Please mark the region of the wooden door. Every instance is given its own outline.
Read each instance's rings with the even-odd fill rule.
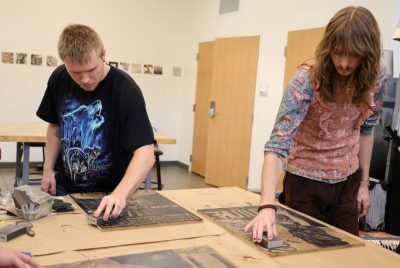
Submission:
[[[323,36],[325,28],[323,27],[321,28],[315,28],[302,30],[292,31],[288,32],[286,52],[286,57],[284,79],[284,83],[283,88],[285,89],[289,81],[292,77],[298,65],[304,61],[315,57],[315,50],[317,46],[321,40]]]
[[[304,61],[315,57],[315,51],[317,46],[321,40],[323,36],[325,28],[323,27],[288,32],[286,52],[286,57],[284,79],[283,91],[285,90],[288,83],[293,76],[295,72],[298,65]],[[278,181],[277,191],[282,191],[283,187],[283,180],[284,172],[282,172],[279,182]]]
[[[193,141],[192,148],[191,171],[205,177],[205,171],[207,150],[208,128],[208,121],[209,119],[208,114],[212,84],[213,72],[214,42],[204,42],[199,44],[198,53],[198,63],[196,89],[196,97],[194,111],[194,118]]]
[[[208,141],[206,163],[205,182],[212,185],[219,186],[236,186],[247,189],[247,182],[249,165],[252,123],[252,117],[254,106],[254,100],[256,84],[256,78],[258,58],[259,36],[252,36],[250,37],[241,37],[216,39],[214,46],[214,57],[211,101],[215,101],[215,117],[209,119],[208,132]]]

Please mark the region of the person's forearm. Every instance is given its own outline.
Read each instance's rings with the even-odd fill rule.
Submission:
[[[136,190],[143,181],[154,164],[154,145],[146,145],[137,149],[134,154],[126,171],[121,181],[118,185],[114,191],[115,192],[123,195],[125,199],[133,192]]]
[[[264,160],[262,171],[262,190],[261,194],[260,205],[269,204],[274,204],[275,202],[277,183],[279,179],[282,166],[282,160],[275,154],[270,153],[265,155]]]
[[[373,135],[370,135],[366,136],[360,136],[359,147],[359,152],[358,156],[359,160],[359,166],[362,172],[362,175],[361,180],[366,181],[368,181],[369,177],[369,173],[371,157],[372,153],[373,145]]]
[[[60,139],[59,126],[55,124],[49,124],[47,129],[46,140],[46,153],[45,157],[44,170],[54,170],[55,163],[57,159],[58,155],[60,151]]]

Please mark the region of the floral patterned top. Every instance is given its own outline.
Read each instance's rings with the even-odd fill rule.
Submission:
[[[382,62],[380,74],[376,84],[376,89],[371,106],[371,110],[361,111],[349,102],[344,88],[337,91],[335,102],[324,102],[320,96],[319,91],[313,89],[313,81],[310,71],[310,66],[304,65],[297,70],[294,77],[289,83],[282,100],[270,139],[265,145],[265,153],[273,153],[285,161],[285,170],[304,177],[330,183],[346,180],[348,176],[355,172],[358,167],[359,135],[372,135],[373,127],[379,122],[387,80],[390,74],[387,65]]]

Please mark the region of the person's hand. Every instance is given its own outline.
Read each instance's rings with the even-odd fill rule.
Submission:
[[[246,232],[250,229],[252,228],[253,233],[252,238],[254,243],[255,242],[260,243],[262,240],[264,229],[264,225],[266,228],[268,240],[272,240],[273,236],[277,236],[277,234],[275,212],[273,209],[267,208],[262,210],[261,210],[256,217],[245,226],[244,231]]]
[[[358,190],[357,201],[358,217],[362,217],[367,215],[368,210],[370,206],[369,190],[368,186],[368,182],[366,183],[363,181],[362,180],[360,186]]]
[[[99,217],[104,210],[103,219],[107,221],[110,217],[113,218],[117,218],[122,212],[126,205],[126,201],[125,198],[117,193],[114,192],[109,195],[103,197],[100,204],[97,209],[93,214],[95,217]]]
[[[9,267],[24,268],[26,263],[27,264],[34,268],[39,267],[39,264],[29,256],[18,251],[13,249],[4,248],[0,248],[0,267]]]
[[[56,195],[56,183],[55,174],[54,170],[44,170],[42,179],[41,184],[41,190],[44,192],[48,193],[53,196]]]

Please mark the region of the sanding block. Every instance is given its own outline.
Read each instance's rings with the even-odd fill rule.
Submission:
[[[93,214],[91,214],[87,216],[87,218],[89,223],[97,226],[104,225],[111,225],[120,221],[121,217],[122,216],[120,216],[116,218],[112,218],[110,217],[107,221],[103,219],[103,214],[102,214],[98,217],[93,216]]]
[[[89,223],[97,226],[106,225],[112,225],[117,223],[121,223],[121,220],[123,220],[127,218],[127,211],[126,206],[122,211],[122,213],[116,218],[112,218],[111,215],[107,221],[103,219],[103,213],[97,217],[96,217],[92,214],[88,214],[87,219]]]
[[[265,248],[270,249],[282,247],[284,246],[284,244],[283,240],[281,240],[277,237],[275,236],[274,235],[272,240],[268,240],[268,239],[267,235],[263,235],[262,241],[261,241],[260,245]]]
[[[101,215],[98,217],[93,216],[93,214],[91,214],[87,216],[87,219],[89,223],[98,226],[96,225],[100,225],[105,222]]]
[[[13,239],[17,237],[26,233],[27,231],[26,226],[22,225],[16,225],[10,224],[0,228],[0,242],[5,242]]]
[[[67,202],[64,201],[56,198],[54,198],[53,201],[52,209],[57,212],[65,212],[74,211],[74,210],[71,203]]]

